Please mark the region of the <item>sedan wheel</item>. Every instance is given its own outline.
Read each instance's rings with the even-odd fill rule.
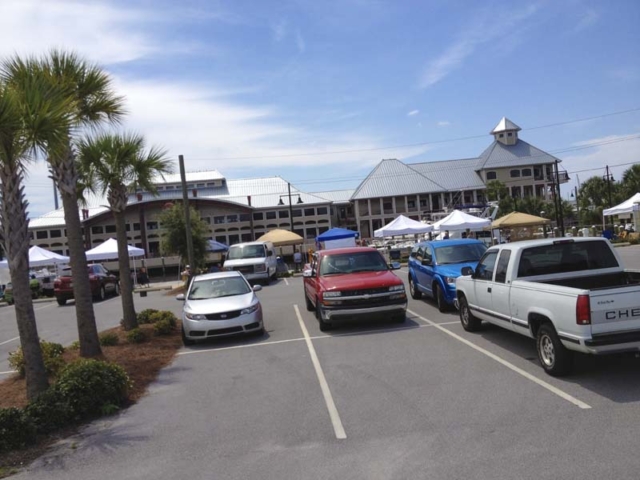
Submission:
[[[441,288],[437,285],[436,285],[434,290],[434,294],[436,301],[438,309],[441,312],[446,312],[448,309],[448,305],[444,296],[444,294]]]
[[[104,286],[101,286],[99,292],[99,299],[100,301],[104,301],[106,297],[106,292]]]
[[[553,376],[560,376],[569,373],[572,367],[573,361],[573,357],[572,352],[566,349],[562,344],[552,324],[546,323],[539,328],[536,340],[537,351],[540,363],[546,372]]]
[[[420,292],[416,286],[414,281],[410,275],[409,278],[409,286],[411,297],[416,300],[420,299],[422,297],[422,293]]]

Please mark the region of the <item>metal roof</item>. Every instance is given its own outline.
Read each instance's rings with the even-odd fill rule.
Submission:
[[[352,200],[424,193],[446,191],[446,188],[438,184],[420,173],[416,170],[396,159],[387,159],[381,161],[360,185],[356,190],[351,198]]]
[[[185,173],[186,181],[189,182],[196,182],[220,180],[226,178],[218,170],[210,170],[208,171],[194,171]],[[172,174],[164,175],[164,180],[160,175],[154,179],[154,183],[159,184],[164,184],[181,183],[180,173],[176,173]]]
[[[520,127],[506,117],[503,117],[493,130],[489,133],[494,134],[509,131],[520,131],[521,129]]]
[[[519,139],[515,145],[505,145],[497,141],[495,141],[481,154],[475,167],[476,171],[484,169],[524,166],[554,163],[556,160],[560,160],[553,156],[535,147],[524,141]]]
[[[336,204],[345,203],[350,203],[350,199],[356,190],[350,189],[344,190],[338,190],[322,192],[313,192],[313,195],[326,199],[331,202]]]
[[[478,162],[478,158],[471,158],[467,159],[462,159],[442,161],[438,161],[410,164],[411,167],[450,191],[455,191],[471,189],[484,189],[485,185],[475,169]]]

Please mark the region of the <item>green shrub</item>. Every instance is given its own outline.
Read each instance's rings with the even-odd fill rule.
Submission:
[[[38,434],[45,434],[53,432],[67,425],[75,420],[76,415],[72,407],[62,395],[60,390],[55,384],[40,395],[25,408],[25,412],[32,421],[36,429]]]
[[[41,341],[40,345],[46,372],[51,375],[56,375],[64,365],[64,361],[61,357],[65,350],[63,346],[56,343]],[[9,365],[13,368],[23,377],[25,376],[25,365],[24,356],[21,347],[9,354]]]
[[[137,320],[139,324],[146,324],[153,323],[151,320],[151,316],[159,311],[155,309],[146,309],[141,311],[141,312],[137,314]]]
[[[165,318],[154,323],[154,331],[155,335],[169,335],[175,329],[175,325],[176,324],[172,325],[170,319]]]
[[[162,311],[158,311],[154,313],[150,317],[150,323],[154,324],[158,322],[164,321],[168,321],[173,329],[177,324],[177,317],[170,311],[164,310]]]
[[[79,350],[80,346],[80,342],[77,340],[73,342],[72,343],[68,348],[71,350]]]
[[[90,359],[81,359],[70,364],[62,370],[54,388],[58,391],[60,399],[68,404],[79,418],[102,413],[104,407],[108,405],[120,406],[126,401],[131,382],[126,372],[120,365]]]
[[[102,333],[99,337],[100,345],[103,346],[113,346],[118,344],[119,339],[117,334],[112,332],[108,332],[110,333]]]
[[[145,334],[140,328],[136,328],[131,330],[126,334],[127,341],[130,343],[140,343],[144,342],[145,338]]]
[[[0,409],[0,453],[15,449],[23,448],[31,444],[35,441],[36,430],[32,422],[29,418],[22,410],[15,408]]]

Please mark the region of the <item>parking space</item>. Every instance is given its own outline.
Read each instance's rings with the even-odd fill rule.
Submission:
[[[491,326],[474,335],[462,330],[456,312],[440,313],[431,300],[410,301],[406,323],[345,324],[327,333],[320,332],[313,314],[305,309],[301,278],[290,278],[264,288],[258,295],[263,303],[267,335],[218,339],[181,350],[174,364],[164,370],[146,398],[125,413],[99,425],[92,425],[76,440],[78,448],[66,453],[68,460],[41,460],[28,474],[28,478],[100,478],[101,466],[108,467],[114,477],[142,478],[173,477],[209,478],[212,471],[220,478],[507,478],[636,478],[640,462],[635,454],[640,410],[639,360],[633,357],[579,358],[575,375],[562,379],[549,378],[538,365],[533,341]]]

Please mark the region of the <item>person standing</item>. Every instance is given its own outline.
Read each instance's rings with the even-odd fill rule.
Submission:
[[[446,240],[450,238],[449,231],[447,230],[446,229],[444,235],[443,239]]]
[[[296,249],[294,252],[294,260],[296,271],[297,272],[299,272],[301,267],[302,261],[302,255],[300,251]]]

